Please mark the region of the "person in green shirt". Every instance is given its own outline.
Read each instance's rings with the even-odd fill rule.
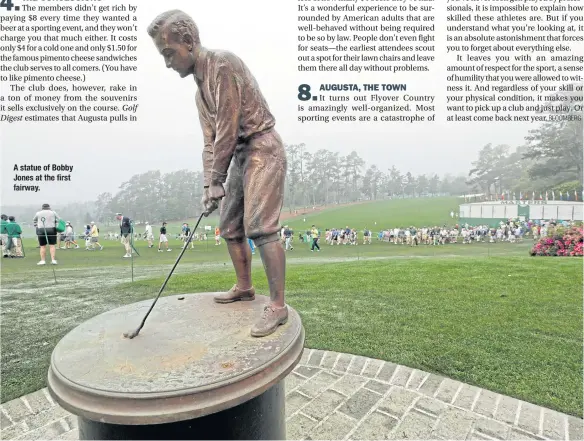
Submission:
[[[0,239],[2,247],[2,253],[5,258],[9,257],[8,248],[8,236],[6,228],[9,222],[8,221],[8,216],[4,214],[1,215],[0,232]]]
[[[313,252],[315,248],[319,251],[320,251],[320,246],[319,248],[318,242],[320,234],[317,228],[313,225],[311,230],[310,232],[312,240],[311,252]]]
[[[18,258],[23,257],[21,242],[21,238],[22,230],[20,226],[16,221],[14,216],[10,216],[9,219],[10,222],[5,226],[8,238],[8,243],[7,247],[11,252],[10,257],[16,257]]]
[[[411,242],[410,246],[417,246],[418,244],[418,242],[417,229],[413,226],[410,227]]]

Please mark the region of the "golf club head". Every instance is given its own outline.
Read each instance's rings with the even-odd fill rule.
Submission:
[[[124,337],[129,339],[133,339],[134,338],[139,334],[139,330],[132,330],[134,331],[130,331],[123,334]]]

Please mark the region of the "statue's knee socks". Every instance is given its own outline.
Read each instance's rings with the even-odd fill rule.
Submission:
[[[252,238],[256,247],[260,247],[265,244],[277,241],[279,241],[279,237],[277,233],[274,233],[269,235],[256,238]]]
[[[230,239],[226,240],[228,250],[233,263],[237,278],[237,283],[238,287],[245,290],[251,288],[252,284],[251,279],[251,250],[245,238],[239,239]]]

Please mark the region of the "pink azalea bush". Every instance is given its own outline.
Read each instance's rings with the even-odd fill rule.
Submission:
[[[531,256],[584,256],[584,228],[580,226],[578,227],[572,227],[562,231],[558,231],[547,237],[545,237],[539,240],[530,251]]]

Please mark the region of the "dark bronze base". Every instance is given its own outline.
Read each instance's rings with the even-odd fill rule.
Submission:
[[[285,409],[285,396],[284,379],[262,394],[244,403],[226,410],[199,418],[180,422],[150,425],[118,425],[98,422],[79,417],[79,434],[80,440],[230,440],[258,440],[262,439],[275,440],[286,440]]]

